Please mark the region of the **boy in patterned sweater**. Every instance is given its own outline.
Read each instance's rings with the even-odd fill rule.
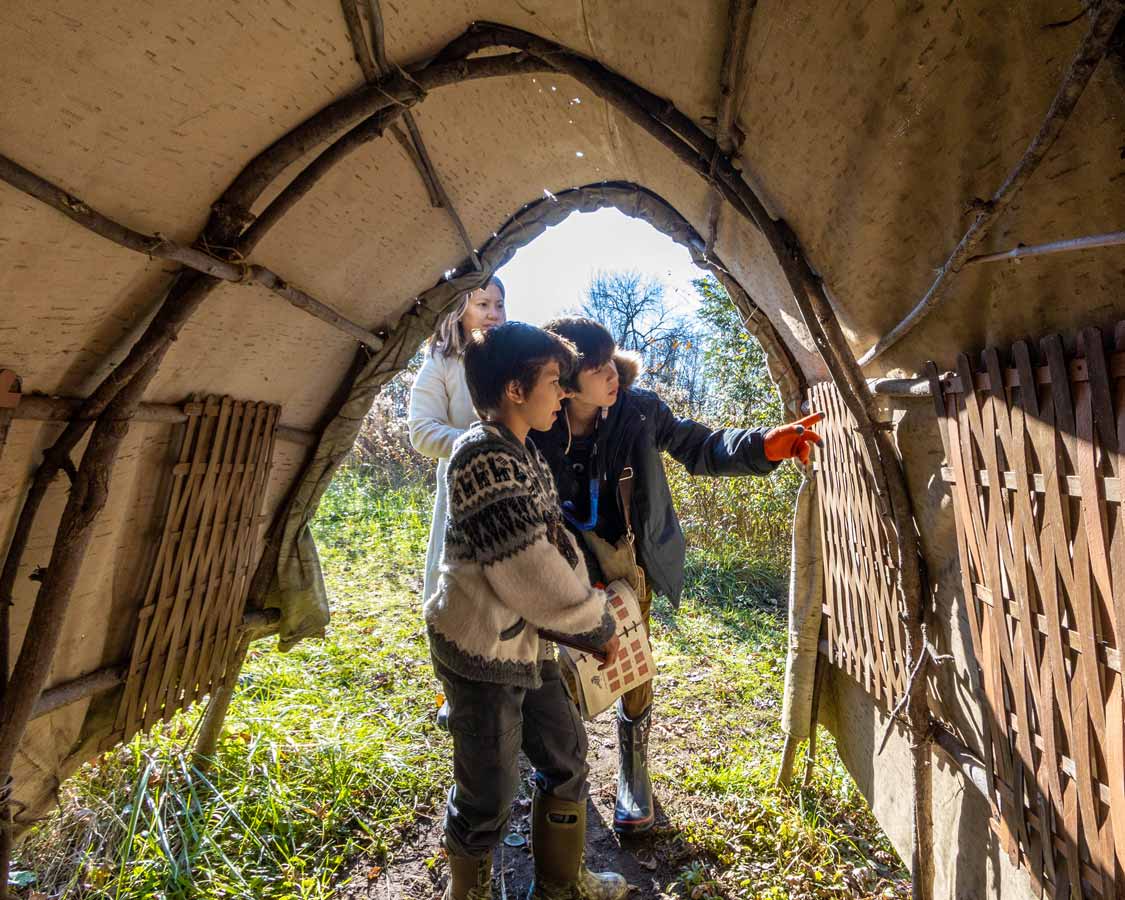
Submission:
[[[449,508],[438,586],[423,606],[433,661],[450,707],[449,727],[454,743],[454,782],[447,801],[444,840],[450,871],[445,900],[483,900],[491,897],[492,852],[505,829],[519,781],[518,753],[522,749],[536,769],[531,838],[536,873],[530,898],[593,898],[616,900],[628,891],[621,875],[589,873],[584,864],[587,781],[587,739],[581,718],[562,681],[551,645],[539,635],[539,628],[568,636],[577,643],[603,647],[609,665],[618,649],[604,591],[592,586],[576,542],[564,526],[552,474],[528,435],[551,428],[566,393],[559,382],[577,363],[573,347],[563,339],[524,323],[509,323],[472,338],[464,353],[467,384],[480,421],[455,442],[447,473]]]

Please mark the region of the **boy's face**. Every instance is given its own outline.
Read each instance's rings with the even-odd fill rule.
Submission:
[[[549,431],[561,409],[561,401],[566,392],[560,384],[560,371],[558,362],[553,360],[548,362],[540,369],[534,385],[530,391],[524,394],[517,385],[512,385],[522,397],[522,401],[518,403],[519,414],[532,430]]]
[[[577,384],[578,390],[572,395],[580,400],[593,406],[606,407],[613,406],[617,399],[619,391],[619,374],[613,357],[601,366],[596,368],[582,371],[577,375]]]

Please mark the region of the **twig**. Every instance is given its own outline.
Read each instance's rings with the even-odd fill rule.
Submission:
[[[367,44],[356,0],[341,0],[341,6],[346,25],[353,48],[354,57],[362,70],[365,80],[369,83],[377,80],[382,67],[377,68],[370,49]]]
[[[414,158],[430,196],[431,207],[446,209],[476,270],[480,271],[482,267],[474,245],[471,240],[461,218],[453,204],[429,155],[428,150],[412,113],[408,111],[403,118],[414,150]],[[372,43],[379,69],[384,73],[390,70],[385,50],[385,29],[380,0],[368,0],[368,8],[371,20]]]
[[[372,83],[388,72],[385,55],[380,41],[376,39],[376,30],[373,23],[373,47],[369,48],[365,37],[357,3],[357,0],[341,0],[341,5],[350,40],[353,46],[353,54],[362,71],[366,82]],[[417,152],[405,134],[397,124],[392,124],[390,128],[395,137],[403,144],[419,172],[431,199],[431,205],[436,206],[440,205],[440,200],[434,188],[430,174]],[[369,11],[378,9],[378,0],[374,0],[368,4]],[[379,19],[379,34],[381,34],[382,22],[380,14]],[[374,48],[375,58],[371,57]],[[407,112],[408,122],[410,117]]]
[[[367,8],[369,15],[371,34],[371,42],[376,64],[380,72],[386,73],[390,69],[385,49],[385,27],[382,15],[380,0],[367,0]]]
[[[954,249],[921,299],[900,322],[863,354],[859,362],[863,367],[877,358],[909,333],[944,297],[954,275],[960,271],[993,224],[1016,196],[1057,140],[1097,66],[1105,54],[1111,37],[1125,7],[1125,0],[1102,0],[1091,16],[1089,29],[1075,54],[1040,128],[1020,159],[999,188],[985,204]]]
[[[907,704],[919,678],[923,675],[925,666],[929,659],[928,653],[921,653],[917,657],[913,668],[908,679],[904,692],[890,712],[887,722],[879,743],[876,755],[881,755],[896,721],[902,721],[900,717]],[[909,728],[910,722],[904,722]]]
[[[989,789],[987,766],[973,753],[947,728],[939,723],[934,723],[933,732],[935,744],[942,749],[957,766],[968,782],[978,790],[991,808],[993,816],[999,818],[1000,813],[996,799]]]
[[[378,74],[387,74],[391,69],[386,55],[385,44],[385,29],[380,0],[366,0],[371,36],[371,45]],[[411,138],[397,124],[391,127],[392,134],[411,158],[423,178],[430,198],[431,206],[436,207],[440,206],[441,201],[436,190],[430,173],[426,168],[418,149]],[[405,120],[409,129],[414,118],[408,113]]]
[[[440,208],[442,201],[431,176],[411,136],[397,123],[390,126],[389,130],[407,154],[422,178],[428,194],[430,204],[432,208]],[[405,120],[413,121],[413,116],[408,112],[403,115]]]
[[[1009,250],[974,256],[966,260],[963,267],[980,263],[1009,260],[1032,256],[1046,255],[1091,249],[1099,247],[1120,245],[1125,244],[1125,230],[1109,233],[1063,240],[1031,246],[1020,245]]]

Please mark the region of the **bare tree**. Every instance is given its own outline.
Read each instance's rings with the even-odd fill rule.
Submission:
[[[700,342],[692,323],[669,309],[665,299],[666,287],[662,281],[631,270],[596,272],[586,290],[580,314],[599,321],[611,331],[619,347],[640,353],[644,361],[648,379],[665,390],[674,390],[690,409],[696,409],[703,403],[706,392]]]

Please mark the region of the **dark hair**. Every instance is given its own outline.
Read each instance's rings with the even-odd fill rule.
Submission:
[[[551,361],[559,363],[560,376],[565,380],[575,368],[577,361],[573,345],[562,337],[523,322],[510,322],[482,333],[474,332],[467,342],[463,357],[467,384],[474,407],[482,417],[499,411],[506,387],[516,381],[525,393],[532,390],[542,368]]]
[[[565,339],[574,345],[578,354],[578,362],[570,376],[575,380],[580,372],[597,369],[613,358],[617,347],[611,332],[602,324],[591,318],[573,316],[556,318],[545,324],[544,329]],[[575,387],[571,380],[566,386]]]

